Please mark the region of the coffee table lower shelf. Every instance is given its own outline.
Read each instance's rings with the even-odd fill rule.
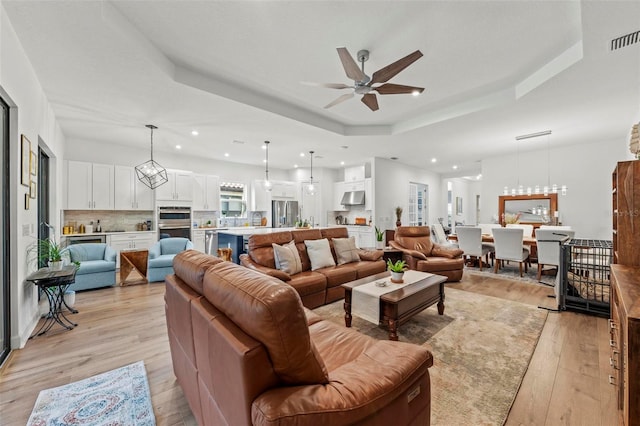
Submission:
[[[405,323],[415,315],[427,308],[437,303],[438,315],[444,315],[444,284],[447,278],[444,276],[427,274],[425,278],[403,287],[380,296],[380,312],[379,325],[387,327],[390,340],[397,341],[398,337],[397,333],[398,327]],[[352,292],[355,287],[387,278],[391,275],[388,271],[341,285],[345,290],[345,299],[344,303],[346,327],[351,327],[352,319]]]

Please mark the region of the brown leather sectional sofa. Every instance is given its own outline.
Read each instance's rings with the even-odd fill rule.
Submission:
[[[304,306],[311,309],[344,298],[344,291],[341,284],[385,271],[387,267],[381,258],[381,251],[360,251],[360,261],[311,271],[311,265],[304,241],[328,238],[334,259],[336,260],[332,242],[332,238],[348,238],[348,231],[344,226],[334,228],[297,230],[250,236],[248,243],[250,253],[239,256],[241,265],[275,277],[294,287],[301,297]],[[302,264],[302,272],[294,275],[289,275],[276,269],[272,243],[280,245],[288,243],[294,239]]]
[[[424,347],[406,343],[377,340],[340,325],[325,320],[303,307],[299,294],[290,286],[277,279],[193,250],[187,250],[174,258],[174,274],[166,276],[166,318],[174,372],[199,425],[299,425],[430,425],[430,382],[428,369],[433,363],[431,353]]]

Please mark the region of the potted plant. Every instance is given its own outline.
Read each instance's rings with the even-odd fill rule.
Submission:
[[[51,239],[43,239],[41,240],[37,240],[30,250],[34,253],[37,260],[37,266],[46,265],[53,270],[61,270],[63,265],[62,254],[63,248],[55,241]]]
[[[403,210],[402,207],[398,206],[395,208],[396,220],[396,227],[402,226],[401,225],[401,218]]]
[[[384,247],[384,234],[382,230],[381,230],[376,226],[375,226],[376,246],[377,249],[383,249]]]
[[[387,259],[387,268],[391,274],[391,281],[395,283],[403,283],[403,276],[404,272],[407,268],[406,267],[406,262],[403,260],[398,260],[394,263],[391,259]]]

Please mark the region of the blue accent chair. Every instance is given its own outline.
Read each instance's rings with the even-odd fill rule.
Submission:
[[[164,238],[155,243],[149,250],[148,273],[148,278],[149,282],[153,282],[164,281],[166,275],[173,274],[173,260],[176,254],[194,247],[192,243],[188,238],[171,237],[173,238]]]
[[[116,252],[106,244],[102,243],[86,243],[84,244],[76,244],[66,247],[61,253],[66,263],[75,262],[80,262],[80,267],[76,273],[75,279],[75,283],[68,288],[75,291],[91,289],[109,286],[113,286],[116,282]]]

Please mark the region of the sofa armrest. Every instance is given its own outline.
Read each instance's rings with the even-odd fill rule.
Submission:
[[[149,259],[153,259],[159,257],[161,254],[161,248],[159,243],[155,243],[149,250]]]
[[[302,416],[308,424],[350,424],[359,422],[374,412],[388,405],[399,396],[408,391],[410,386],[420,377],[428,373],[428,368],[433,365],[432,355],[426,348],[412,344],[384,341],[379,341],[351,362],[341,366],[330,372],[330,382],[325,385],[316,385],[281,387],[269,390],[256,398],[252,405],[252,420],[254,425],[282,425],[295,424]],[[430,389],[422,389],[419,391],[428,394]]]
[[[241,254],[239,258],[240,260],[240,264],[248,268],[279,279],[286,282],[291,280],[291,276],[285,272],[280,270],[269,268],[259,264],[253,261],[248,254]]]
[[[116,251],[111,247],[107,245],[105,248],[105,252],[104,259],[106,261],[112,262],[116,262]]]
[[[189,250],[194,248],[194,246],[192,242],[193,241],[188,240],[186,243],[185,250]]]
[[[434,243],[431,254],[432,256],[443,257],[451,259],[459,258],[463,255],[464,251],[458,248],[454,248],[446,247],[442,245]]]
[[[399,245],[393,241],[390,241],[390,246],[395,249],[400,250],[406,255],[422,260],[426,260],[427,256],[423,253],[415,250],[411,250]]]
[[[383,250],[365,250],[359,249],[358,253],[360,260],[365,261],[376,261],[382,258],[383,254]]]

